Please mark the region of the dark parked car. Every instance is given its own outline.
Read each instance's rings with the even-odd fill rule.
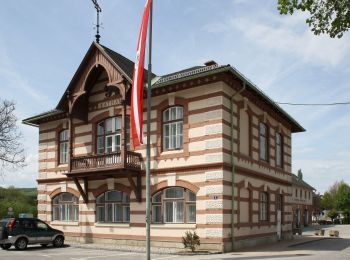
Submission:
[[[8,218],[0,220],[0,247],[5,250],[9,249],[13,244],[17,250],[22,250],[26,249],[28,244],[40,244],[43,246],[47,246],[48,244],[52,244],[56,247],[63,247],[65,237],[63,232],[59,230],[54,229],[44,222],[38,219],[34,218]]]

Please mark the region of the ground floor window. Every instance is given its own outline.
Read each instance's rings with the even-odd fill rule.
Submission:
[[[52,211],[53,220],[62,221],[78,221],[79,219],[79,206],[78,197],[75,196],[69,193],[61,193],[54,198],[52,202]]]
[[[261,192],[260,195],[260,211],[259,213],[260,217],[260,221],[267,221],[268,219],[268,193],[264,192]]]
[[[107,191],[99,196],[97,199],[96,210],[97,217],[97,222],[108,223],[130,223],[130,199],[129,195],[123,192],[117,191]]]
[[[152,198],[152,223],[196,223],[196,195],[191,191],[187,189],[179,187],[172,187],[163,190],[155,194]]]

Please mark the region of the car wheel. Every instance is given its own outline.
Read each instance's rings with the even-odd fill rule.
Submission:
[[[18,250],[25,250],[27,247],[28,242],[26,238],[19,238],[15,243],[15,248]]]
[[[56,247],[62,247],[64,243],[64,237],[62,236],[57,236],[54,240],[53,242],[53,246]]]
[[[2,244],[4,245],[0,245],[0,247],[4,250],[6,250],[11,249],[9,248],[13,245],[9,244]]]

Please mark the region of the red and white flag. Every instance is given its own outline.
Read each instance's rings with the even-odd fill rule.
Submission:
[[[132,83],[131,106],[131,136],[134,147],[138,146],[143,143],[143,104],[144,82],[144,64],[145,54],[146,40],[151,3],[152,0],[147,0],[144,10],[140,32],[138,41],[136,58],[134,68],[133,79]]]

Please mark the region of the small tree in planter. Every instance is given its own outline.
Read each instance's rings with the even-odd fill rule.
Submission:
[[[190,248],[193,253],[198,245],[199,247],[200,245],[200,239],[198,235],[197,235],[195,231],[193,233],[190,231],[186,231],[185,235],[186,236],[182,237],[182,241],[184,245],[185,248]]]

